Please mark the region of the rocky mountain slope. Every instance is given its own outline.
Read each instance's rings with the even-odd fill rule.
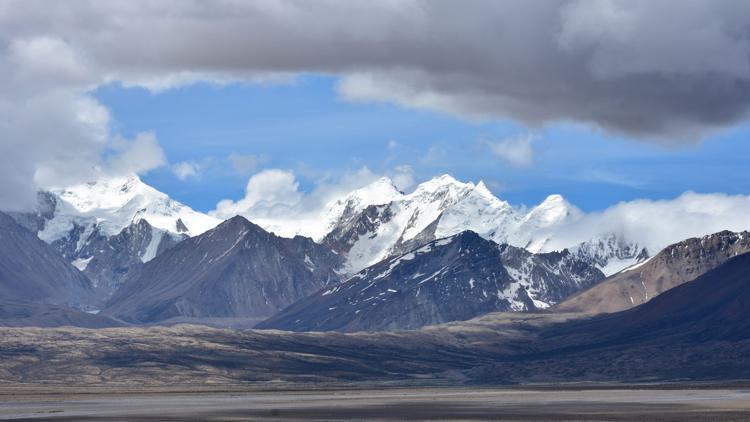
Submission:
[[[750,369],[750,254],[738,256],[695,280],[669,290],[648,303],[620,313],[586,317],[559,314],[493,313],[470,321],[434,326],[412,331],[361,333],[298,333],[252,330],[220,330],[197,326],[118,328],[102,330],[46,329],[0,329],[0,350],[5,351],[0,363],[0,381],[22,383],[112,384],[193,385],[238,383],[247,386],[247,382],[334,383],[369,385],[380,380],[391,385],[438,384],[479,384],[506,385],[520,383],[658,383],[721,382],[735,380],[745,383]],[[726,419],[743,419],[735,414],[726,414]],[[663,409],[651,408],[650,416]]]
[[[308,238],[299,236],[291,239],[278,237],[241,217],[233,217],[201,235],[187,239],[145,264],[137,277],[131,278],[115,293],[102,313],[135,323],[151,323],[183,318],[236,318],[263,319],[292,303],[328,285],[338,282],[339,277],[335,270],[341,264],[339,256]]]
[[[20,225],[12,218],[6,214],[0,212],[0,299],[61,305],[81,309],[89,309],[94,306],[95,296],[91,281],[65,260],[52,247],[41,240],[33,233]]]
[[[569,311],[595,313],[620,311],[646,302],[666,291],[693,279],[722,264],[733,257],[750,251],[750,233],[746,232],[736,233],[725,231],[698,238],[692,238],[669,246],[650,259],[614,275],[590,289],[581,292],[560,303],[555,309],[561,312]]]
[[[39,194],[37,210],[33,213],[16,213],[12,216],[21,224],[38,234],[40,238],[53,246],[70,262],[90,278],[94,284],[100,302],[105,302],[118,286],[133,273],[139,271],[142,265],[185,238],[200,234],[218,224],[219,220],[193,210],[142,182],[137,176],[105,179]]]
[[[411,329],[445,322],[465,320],[494,311],[524,311],[544,309],[575,292],[593,285],[605,276],[594,267],[578,260],[568,252],[541,254],[533,254],[523,249],[507,245],[500,246],[468,230],[453,236],[432,241],[412,251],[384,261],[363,270],[341,284],[333,286],[297,302],[257,326],[257,328],[274,328],[298,331],[321,331],[336,330],[345,331]]]

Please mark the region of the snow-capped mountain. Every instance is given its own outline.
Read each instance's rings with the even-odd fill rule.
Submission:
[[[330,200],[323,208],[322,212],[313,204],[308,204],[311,208],[308,212],[294,213],[290,216],[282,212],[275,212],[270,215],[251,213],[245,216],[268,231],[283,237],[292,238],[297,235],[308,237],[320,241],[338,225],[343,224],[351,219],[368,206],[373,205],[387,204],[404,196],[390,179],[384,177],[357,189]],[[221,214],[226,218],[232,215]]]
[[[435,240],[404,254],[384,260],[359,272],[343,283],[329,287],[301,300],[260,324],[256,328],[274,328],[299,331],[311,330],[316,331],[339,330],[343,331],[411,329],[434,324],[469,319],[492,311],[523,311],[545,309],[571,294],[591,286],[605,277],[593,266],[579,260],[567,251],[559,253],[533,254],[522,248],[497,244],[470,231],[465,231],[453,236]]]
[[[570,248],[571,252],[579,258],[595,265],[602,270],[605,274],[610,275],[617,273],[624,269],[643,262],[649,258],[649,253],[646,247],[639,245],[637,242],[629,241],[623,236],[610,232]]]
[[[112,178],[40,193],[37,212],[13,215],[18,222],[37,233],[40,238],[53,246],[69,261],[93,281],[102,302],[106,300],[122,281],[135,272],[145,263],[186,237],[198,235],[217,225],[220,220],[198,212],[170,198],[165,194],[142,182],[137,176]]]
[[[39,235],[44,240],[50,243],[67,235],[76,226],[97,227],[102,235],[109,236],[116,235],[129,225],[141,219],[146,220],[151,226],[164,232],[179,234],[198,235],[216,226],[221,221],[205,214],[197,212],[185,205],[173,200],[167,195],[142,182],[138,176],[133,175],[128,177],[117,177],[50,191],[57,203],[52,218],[47,220]]]
[[[526,210],[516,208],[494,196],[481,181],[477,184],[460,182],[447,174],[422,183],[410,194],[398,193],[394,186],[391,195],[383,195],[376,199],[351,201],[352,206],[343,206],[345,200],[338,203],[329,214],[329,229],[324,237],[319,240],[347,258],[345,272],[352,274],[368,266],[436,239],[453,235],[466,230],[474,231],[484,238],[525,248],[531,252],[549,252],[555,250],[548,246],[549,240],[555,236],[556,230],[581,218],[583,213],[559,195],[551,195],[536,207]],[[607,272],[611,268],[622,268],[630,264],[629,252],[616,250],[600,251],[581,247],[578,254]],[[618,239],[612,247],[628,244],[625,240]],[[382,186],[390,183],[382,178],[376,183]],[[582,256],[589,251],[597,255],[587,258]],[[625,263],[617,264],[622,259],[629,259]],[[565,245],[573,249],[578,244]],[[370,190],[362,189],[359,196]]]

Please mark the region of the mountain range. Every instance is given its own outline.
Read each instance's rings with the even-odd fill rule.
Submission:
[[[383,261],[365,269],[343,282],[322,290],[295,303],[257,326],[257,328],[272,328],[296,331],[364,331],[398,329],[412,329],[446,322],[466,320],[491,312],[504,311],[534,311],[544,309],[575,292],[593,285],[605,277],[596,267],[575,259],[568,251],[536,254],[506,244],[499,245],[470,231],[465,231],[456,235],[432,241],[407,253]]]
[[[724,232],[671,245],[651,258],[644,241],[607,231],[562,250],[547,250],[562,241],[565,227],[580,220],[582,212],[558,195],[551,195],[535,208],[516,208],[494,196],[484,184],[463,183],[445,174],[418,185],[410,194],[401,192],[385,177],[330,202],[321,218],[294,222],[267,218],[252,222],[239,216],[223,221],[193,210],[142,182],[137,176],[111,179],[40,193],[37,211],[5,217],[5,236],[23,238],[28,251],[37,251],[33,259],[9,248],[5,268],[31,268],[30,262],[45,260],[45,264],[21,276],[6,277],[7,299],[28,303],[62,306],[79,311],[98,311],[104,321],[133,324],[194,322],[249,327],[263,320],[257,327],[291,330],[342,331],[412,329],[446,322],[467,320],[491,312],[522,312],[537,311],[601,313],[618,311],[643,303],[668,289],[695,278],[748,249],[747,233]]]
[[[111,178],[51,191],[39,192],[37,210],[31,213],[14,213],[10,214],[22,225],[38,234],[39,238],[50,244],[67,260],[76,267],[91,280],[96,291],[99,305],[103,305],[124,280],[139,270],[142,265],[187,237],[197,235],[217,225],[220,221],[177,202],[141,181],[137,176]]]
[[[344,387],[359,382],[409,386],[431,384],[443,385],[490,385],[567,384],[569,388],[604,388],[615,383],[637,383],[639,388],[689,387],[693,381],[741,389],[750,373],[750,279],[750,253],[732,258],[693,281],[682,284],[631,310],[597,316],[545,313],[494,313],[467,321],[406,331],[362,333],[295,333],[270,330],[221,330],[191,325],[100,330],[54,329],[38,330],[0,328],[0,350],[4,351],[0,366],[3,381],[20,383],[63,382],[69,385],[222,385],[261,382],[304,384],[339,383]],[[661,410],[656,406],[641,417],[649,418]],[[727,420],[742,420],[742,415],[726,413]],[[563,413],[566,418],[580,418],[579,414]],[[684,413],[671,419],[684,420]]]

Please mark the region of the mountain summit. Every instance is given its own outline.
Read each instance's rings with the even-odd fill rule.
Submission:
[[[100,302],[104,303],[126,278],[137,272],[143,264],[187,237],[201,234],[221,221],[195,211],[141,181],[136,175],[125,177],[116,177],[39,193],[37,213],[13,213],[16,220],[51,245],[66,259],[92,280]]]

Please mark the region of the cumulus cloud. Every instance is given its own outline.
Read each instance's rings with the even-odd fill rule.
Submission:
[[[316,181],[313,189],[303,192],[300,188],[300,183],[292,170],[268,169],[257,173],[250,177],[246,186],[245,196],[237,200],[228,199],[220,201],[210,214],[215,217],[225,219],[237,215],[241,215],[269,230],[277,234],[290,237],[298,234],[302,234],[318,238],[326,234],[326,213],[332,204],[354,190],[373,182],[383,176],[374,172],[363,166],[358,170],[346,173],[336,178],[324,177]],[[400,167],[388,172],[398,178],[400,183],[413,183],[410,168]]]
[[[613,234],[621,235],[625,240],[634,241],[653,254],[670,244],[692,237],[701,236],[725,230],[737,231],[750,230],[750,195],[707,194],[687,192],[675,198],[663,200],[637,200],[619,203],[599,212],[583,213],[574,208],[573,216],[542,230],[537,234],[550,240],[542,246],[545,251],[559,250],[576,246],[583,242]],[[222,219],[240,215],[282,236],[292,236],[301,233],[318,239],[327,233],[326,213],[334,202],[345,197],[349,193],[382,177],[364,167],[335,179],[322,179],[308,192],[303,192],[293,171],[272,169],[262,171],[249,178],[244,197],[238,200],[225,200],[220,202],[211,214]],[[398,177],[405,177],[405,183],[414,185],[412,170],[407,167],[400,167],[387,172],[399,187]]]
[[[221,218],[228,218],[235,215],[243,215],[252,219],[260,217],[265,218],[275,215],[282,215],[297,211],[303,197],[299,189],[299,185],[293,172],[279,169],[269,169],[256,174],[249,178],[245,191],[245,198],[235,201],[229,199],[220,201],[211,215]]]
[[[194,0],[64,1],[11,0],[0,3],[0,142],[4,153],[0,174],[9,183],[0,189],[0,205],[19,203],[33,194],[36,174],[50,174],[75,151],[86,157],[95,157],[106,149],[96,130],[87,133],[88,122],[82,121],[78,102],[99,85],[115,82],[159,91],[193,83],[276,82],[309,72],[340,76],[339,95],[351,101],[386,101],[479,119],[511,119],[533,126],[556,122],[578,122],[611,132],[664,143],[694,142],[706,134],[744,122],[750,111],[750,3],[741,0],[689,1],[614,0],[586,1],[469,1],[409,0],[397,2],[346,2],[289,0],[274,2],[206,2]],[[75,159],[65,170],[74,175],[78,166]]]
[[[486,142],[492,154],[497,157],[514,166],[523,167],[529,166],[533,163],[534,157],[534,152],[533,145],[534,137],[530,134],[524,134],[511,137],[498,141],[488,141]]]
[[[570,224],[558,228],[551,242],[544,249],[554,250],[572,246],[605,233],[616,233],[624,235],[626,239],[636,240],[652,254],[673,243],[692,237],[700,236],[726,230],[741,231],[750,229],[750,215],[747,211],[750,207],[750,196],[744,195],[706,194],[687,192],[676,198],[667,200],[638,200],[619,203],[601,212],[590,213]]]
[[[106,170],[110,173],[117,175],[137,174],[146,172],[164,165],[167,163],[166,157],[154,134],[150,132],[136,134],[134,139],[128,140],[119,136],[115,138],[112,144],[115,154],[108,159],[108,165]]]

